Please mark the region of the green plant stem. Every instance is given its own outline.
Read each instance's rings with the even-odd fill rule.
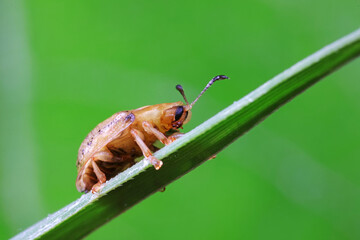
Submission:
[[[15,236],[14,239],[52,238],[50,239],[80,238],[85,236],[95,229],[178,178],[201,164],[263,120],[275,110],[324,77],[360,54],[360,28],[358,30],[327,46],[293,66],[267,82],[249,94],[217,114],[190,132],[180,139],[158,151],[155,155],[159,159],[163,160],[164,164],[161,169],[157,171],[146,161],[142,161],[107,182],[99,194],[86,193],[79,199]]]

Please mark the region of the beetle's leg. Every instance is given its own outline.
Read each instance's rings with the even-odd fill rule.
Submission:
[[[142,125],[144,129],[147,133],[152,134],[158,138],[163,144],[168,145],[177,139],[178,138],[167,137],[161,132],[150,124],[149,122],[145,121],[142,124]]]
[[[96,153],[93,156],[94,159],[99,160],[105,162],[120,162],[127,161],[127,159],[114,156],[106,147],[106,150],[103,150]]]
[[[111,152],[107,151],[100,151],[98,152],[97,152],[93,155],[93,159],[100,160],[106,162],[113,162],[113,154]]]
[[[92,161],[92,164],[93,170],[98,180],[98,182],[94,185],[93,185],[92,189],[92,193],[94,193],[98,191],[100,186],[104,183],[106,182],[106,176],[100,169],[95,161],[94,157],[91,161]]]
[[[101,184],[105,183],[106,181],[106,177],[105,173],[102,172],[99,167],[95,161],[94,157],[91,161],[92,166],[95,174],[99,182],[96,183],[91,189],[91,190],[93,193],[98,191]]]
[[[137,130],[135,129],[131,129],[131,134],[134,138],[136,142],[137,143],[146,159],[154,166],[156,170],[160,169],[161,165],[162,167],[163,162],[155,158],[152,154],[150,150],[144,142],[142,138],[141,137],[142,134]]]
[[[97,164],[93,159],[92,161],[92,165],[94,172],[100,183],[102,183],[106,182],[106,176],[100,169]]]
[[[93,184],[92,191],[93,193],[98,191],[100,186],[104,183],[106,182],[106,176],[104,172],[100,169],[97,163],[97,161],[108,162],[113,162],[114,160],[113,161],[114,156],[113,155],[109,150],[106,149],[95,153],[90,160],[92,165],[93,171],[95,174],[98,180],[98,181],[94,186]]]
[[[169,136],[168,135],[168,140],[169,138],[172,142],[176,140],[177,139],[178,139],[184,135],[184,133],[176,132],[174,133]]]

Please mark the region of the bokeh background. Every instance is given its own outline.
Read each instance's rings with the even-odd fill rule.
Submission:
[[[210,78],[218,74],[226,74],[232,79],[218,83],[206,93],[193,109],[192,121],[185,127],[185,132],[190,130],[264,82],[303,58],[360,26],[360,2],[356,0],[316,0],[290,1],[286,0],[218,1],[96,1],[0,0],[0,187],[0,239],[8,238],[80,197],[75,187],[77,150],[84,137],[95,125],[115,112],[158,103],[182,100],[174,86],[179,83],[183,85],[189,99],[194,99]],[[266,120],[220,153],[216,159],[208,162],[167,187],[165,193],[157,193],[91,234],[87,239],[348,239],[360,239],[360,127],[360,61],[356,60],[330,76],[279,110]]]

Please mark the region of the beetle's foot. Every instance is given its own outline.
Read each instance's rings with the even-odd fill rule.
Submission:
[[[164,163],[160,160],[159,160],[153,156],[152,155],[146,158],[152,165],[153,165],[156,170],[159,170],[163,164]]]
[[[94,185],[93,186],[91,190],[92,193],[94,194],[99,192],[102,187],[102,183],[100,182],[99,182]]]
[[[174,133],[167,138],[168,142],[170,143],[167,144],[169,144],[173,142],[183,136],[184,134],[179,132],[175,132],[177,133]]]
[[[175,141],[177,138],[173,136],[169,136],[167,139],[166,143],[164,144],[168,145]]]

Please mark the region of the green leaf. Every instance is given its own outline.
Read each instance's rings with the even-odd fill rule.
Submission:
[[[86,193],[79,199],[27,229],[12,239],[53,238],[51,239],[79,238],[84,237],[98,227],[115,217],[183,175],[206,161],[210,157],[223,149],[229,144],[245,133],[268,116],[275,110],[324,77],[360,54],[360,28],[358,30],[327,46],[312,55],[301,61],[267,82],[249,94],[217,114],[178,140],[155,153],[156,157],[163,160],[164,164],[160,170],[156,171],[145,159],[108,181],[98,194]]]

